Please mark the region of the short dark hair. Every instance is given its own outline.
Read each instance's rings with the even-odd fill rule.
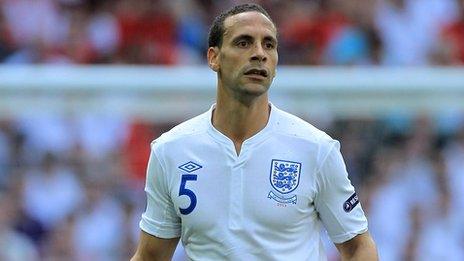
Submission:
[[[228,10],[223,12],[217,16],[215,18],[210,29],[208,37],[208,47],[221,47],[223,39],[223,36],[225,31],[224,22],[228,17],[241,13],[255,11],[261,13],[271,20],[272,23],[274,24],[270,16],[265,9],[261,6],[257,4],[240,4],[242,5],[237,5]]]

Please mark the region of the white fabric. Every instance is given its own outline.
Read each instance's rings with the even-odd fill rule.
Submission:
[[[326,256],[320,236],[320,228],[323,223],[334,243],[341,243],[367,230],[367,222],[359,203],[351,212],[344,212],[343,203],[354,194],[354,189],[350,183],[339,148],[339,143],[308,123],[273,106],[268,124],[264,129],[244,142],[239,157],[235,151],[233,142],[213,127],[211,121],[213,106],[209,111],[172,129],[152,143],[152,151],[148,167],[146,188],[148,205],[140,223],[141,230],[161,238],[171,238],[180,236],[188,257],[194,260],[325,260]],[[295,181],[296,189],[280,192],[271,183],[271,175],[275,168],[270,162],[281,163],[287,161],[302,164],[295,169],[300,179]],[[179,211],[189,207],[193,201],[181,187],[186,175],[193,175],[185,183],[184,188],[192,191],[196,198],[196,205],[191,213],[184,215]],[[189,161],[202,167],[190,173],[178,167]],[[285,203],[277,202],[274,198],[284,198],[291,202]]]

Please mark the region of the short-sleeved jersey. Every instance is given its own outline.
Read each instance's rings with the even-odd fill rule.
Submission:
[[[349,179],[339,148],[339,143],[308,123],[271,105],[271,113],[266,127],[243,143],[238,156],[232,141],[212,126],[211,117],[214,106],[207,112],[179,125],[152,142],[146,182],[147,208],[140,223],[141,230],[160,238],[180,237],[189,258],[193,260],[325,260],[326,257],[320,237],[321,225],[325,227],[334,243],[344,242],[367,230],[367,221]]]

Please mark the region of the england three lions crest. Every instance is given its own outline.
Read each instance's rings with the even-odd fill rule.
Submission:
[[[270,179],[272,187],[277,191],[283,194],[289,193],[295,190],[298,186],[299,182],[301,167],[301,163],[289,161],[281,160],[274,160],[274,158],[271,162],[271,166]]]

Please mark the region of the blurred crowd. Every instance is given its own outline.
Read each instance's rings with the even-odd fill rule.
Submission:
[[[0,62],[9,64],[36,63],[102,64],[109,63],[178,65],[183,64],[204,64],[208,29],[215,15],[235,3],[244,2],[236,0],[47,0],[1,0],[0,5]],[[256,1],[263,5],[274,19],[279,31],[280,64],[319,65],[462,65],[464,61],[464,0],[271,0]]]
[[[0,260],[126,260],[134,252],[139,232],[138,223],[145,206],[144,181],[150,141],[177,123],[156,123],[113,115],[68,116],[44,114],[0,120]],[[378,245],[382,260],[464,260],[464,115],[444,121],[428,116],[407,117],[399,114],[379,119],[336,119],[320,127],[340,141],[351,179],[356,186],[370,223],[370,230]],[[180,0],[1,0],[0,5],[0,62],[7,64],[51,63],[66,64],[149,64],[171,65],[204,64],[208,26],[219,11],[239,1]],[[400,65],[406,66],[441,65],[462,65],[464,61],[464,0],[284,0],[259,1],[270,13],[279,29],[279,64],[304,65]],[[333,246],[328,246],[329,258],[336,261],[337,255]]]
[[[3,120],[0,125],[0,260],[35,260],[39,257],[43,260],[127,260],[135,248],[139,232],[138,223],[145,206],[144,175],[149,152],[149,144],[152,139],[172,127],[175,123],[156,124],[133,119],[125,119],[112,116],[92,116],[72,117],[43,115],[39,117]],[[321,127],[336,139],[340,140],[350,176],[357,189],[370,223],[370,230],[378,245],[382,260],[464,260],[464,167],[464,117],[458,116],[452,120],[443,121],[424,116],[413,118],[393,116],[375,119],[337,119]],[[328,244],[329,260],[337,260],[337,253],[333,245]]]

